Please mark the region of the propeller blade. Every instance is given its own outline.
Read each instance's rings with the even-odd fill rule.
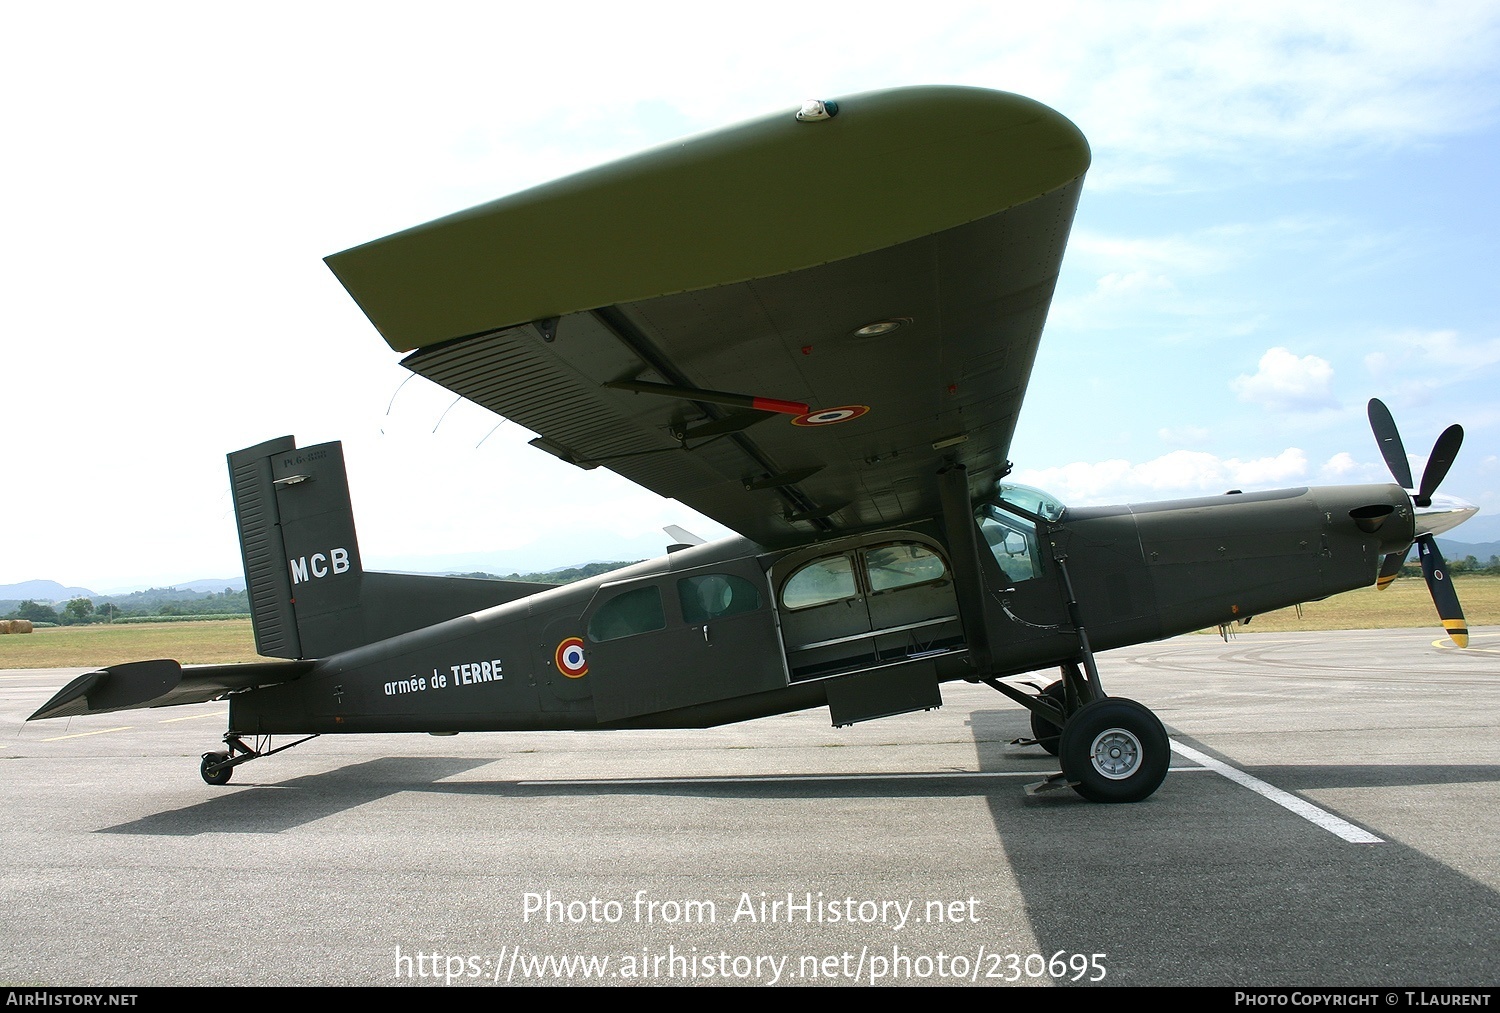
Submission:
[[[1378,590],[1383,590],[1392,583],[1402,567],[1409,552],[1409,548],[1400,552],[1389,553],[1384,557],[1377,576],[1376,586]]]
[[[1413,502],[1420,507],[1431,506],[1431,497],[1450,469],[1463,440],[1464,432],[1460,425],[1455,424],[1450,426],[1443,432],[1435,443],[1422,477],[1420,489]]]
[[[1417,540],[1424,576],[1443,625],[1449,636],[1459,648],[1468,647],[1468,632],[1467,625],[1454,588],[1447,572],[1445,562],[1432,535],[1422,535]]]
[[[1368,418],[1383,457],[1392,475],[1404,489],[1413,488],[1413,482],[1409,463],[1392,415],[1380,399],[1372,398],[1368,405]]]

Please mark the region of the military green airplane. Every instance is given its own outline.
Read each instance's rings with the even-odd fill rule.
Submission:
[[[290,436],[228,455],[257,647],[266,662],[186,668],[158,659],[83,674],[33,715],[33,719],[228,699],[227,748],[202,756],[203,779],[225,785],[238,765],[328,733],[705,727],[826,705],[836,726],[940,706],[943,682],[984,682],[1031,711],[1033,743],[1057,755],[1062,770],[1039,787],[1070,787],[1089,800],[1126,803],[1151,796],[1168,771],[1170,743],[1161,723],[1144,705],[1104,693],[1096,652],[1218,625],[1385,580],[1417,541],[1445,626],[1462,641],[1463,619],[1432,538],[1475,510],[1433,495],[1463,437],[1457,426],[1444,433],[1416,490],[1390,414],[1372,401],[1371,424],[1399,484],[1301,488],[1140,505],[1070,509],[1042,492],[1006,483],[1007,455],[1090,155],[1082,133],[1059,113],[1018,95],[928,86],[812,103],[567,178],[328,257],[332,270],[408,368],[538,434],[532,445],[584,470],[602,466],[725,523],[739,538],[676,546],[663,557],[565,587],[385,573],[362,568],[340,444],[298,448]],[[1012,678],[1056,668],[1055,681]]]

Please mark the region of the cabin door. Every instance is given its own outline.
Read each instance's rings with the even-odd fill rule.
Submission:
[[[583,616],[588,664],[598,721],[607,722],[655,714],[695,705],[784,688],[788,681],[767,579],[756,559],[748,558],[603,585]]]

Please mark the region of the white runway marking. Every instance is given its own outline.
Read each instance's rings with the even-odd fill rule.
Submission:
[[[120,727],[110,728],[71,734],[42,739],[43,742],[52,742],[75,738],[126,730],[130,730],[133,726],[118,726]]]
[[[1174,751],[1257,793],[1320,827],[1352,843],[1385,843],[1382,839],[1302,799],[1229,765],[1173,740],[1171,744]]]

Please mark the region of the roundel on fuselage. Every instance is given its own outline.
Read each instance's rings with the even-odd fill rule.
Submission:
[[[567,678],[579,678],[587,674],[588,666],[584,651],[584,641],[577,636],[564,639],[555,650],[554,661],[558,670]]]

